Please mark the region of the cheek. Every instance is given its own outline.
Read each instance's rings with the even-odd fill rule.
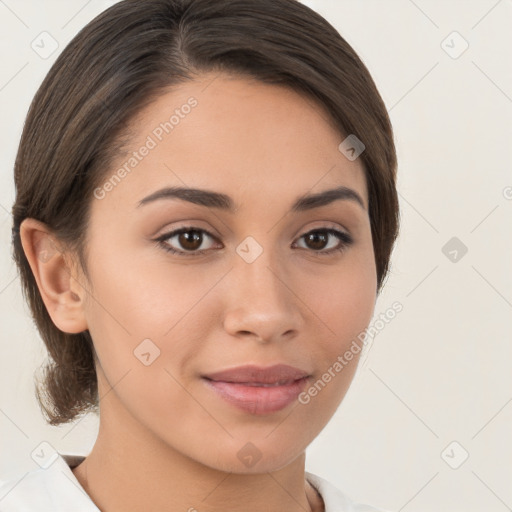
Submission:
[[[376,298],[376,274],[372,251],[362,251],[346,259],[336,272],[331,269],[324,276],[318,275],[303,286],[305,301],[313,312],[309,322],[317,327],[311,329],[315,334],[315,343],[310,347],[312,358],[317,361],[318,379],[311,389],[311,394],[304,398],[311,400],[311,407],[320,407],[327,418],[335,411],[348,389],[356,371],[364,344],[364,332],[371,320],[374,310]],[[321,395],[319,400],[312,398]]]
[[[87,309],[87,320],[101,366],[111,386],[129,372],[129,380],[137,383],[136,388],[147,397],[162,393],[168,396],[180,391],[166,369],[181,381],[180,369],[193,359],[207,335],[207,322],[197,322],[198,316],[204,319],[214,306],[206,297],[209,291],[220,278],[215,272],[198,271],[198,265],[170,265],[164,258],[161,263],[148,265],[142,258],[125,258],[111,246],[110,251],[105,250],[98,261],[103,261],[91,269],[91,278],[94,285]],[[130,400],[137,401],[137,392],[130,394]],[[152,361],[147,367],[143,364],[144,359]],[[161,390],[157,394],[150,390]]]
[[[163,258],[150,264],[141,257],[125,256],[117,253],[112,246],[110,251],[105,251],[99,260],[103,263],[94,268],[92,277],[94,286],[90,308],[91,321],[107,333],[113,335],[129,336],[134,342],[138,339],[151,338],[161,338],[186,316],[215,283],[216,277],[201,271],[198,266],[171,264]]]
[[[316,278],[316,288],[311,282],[306,301],[313,312],[311,319],[312,324],[311,331],[315,333],[314,342],[310,347],[311,358],[316,362],[316,378],[299,398],[299,402],[306,407],[309,415],[316,417],[325,424],[335,412],[349,388],[357,368],[364,344],[364,332],[372,318],[376,296],[376,279],[370,260],[370,264],[347,266],[329,280],[323,281]],[[318,290],[314,294],[311,290]]]
[[[369,257],[367,252],[359,252],[346,260],[336,268],[334,267],[317,272],[316,275],[311,274],[303,285],[303,297],[315,316],[315,322],[320,325],[325,339],[336,339],[338,345],[342,342],[347,343],[367,327],[373,314],[376,300],[376,272],[372,253]]]
[[[91,272],[91,279],[94,285],[87,308],[87,321],[95,346],[102,372],[106,379],[106,387],[115,386],[117,394],[132,412],[145,411],[149,416],[162,407],[162,398],[173,402],[183,410],[193,409],[194,405],[175,379],[181,382],[180,365],[193,355],[191,338],[200,338],[197,322],[191,325],[200,299],[211,287],[207,279],[192,270],[192,266],[187,268],[170,265],[147,265],[142,259],[124,258],[111,247],[110,252],[105,251],[101,265],[95,265]]]

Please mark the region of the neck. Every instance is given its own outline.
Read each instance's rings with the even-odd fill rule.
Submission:
[[[246,475],[221,472],[202,467],[202,471],[190,472],[194,464],[186,463],[172,471],[161,472],[146,458],[132,457],[127,449],[128,458],[113,456],[112,452],[102,452],[106,457],[100,457],[93,451],[80,465],[73,469],[74,475],[99,509],[111,512],[134,512],[142,510],[154,510],[200,512],[210,512],[238,510],[241,503],[245,512],[254,512],[264,510],[281,510],[289,512],[324,512],[323,500],[305,478],[303,464],[304,456],[299,457],[299,464],[294,463],[278,471],[259,474]],[[168,469],[178,461],[180,457],[176,457],[167,464]]]

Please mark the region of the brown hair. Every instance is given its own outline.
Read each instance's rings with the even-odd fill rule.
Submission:
[[[78,33],[57,58],[35,95],[28,112],[15,162],[16,199],[13,208],[13,255],[19,270],[24,294],[51,359],[46,365],[42,385],[36,381],[36,396],[48,423],[55,425],[71,421],[80,414],[99,410],[94,346],[88,330],[75,334],[64,333],[54,325],[43,302],[20,240],[19,225],[27,216],[44,222],[64,246],[77,253],[84,275],[88,277],[86,243],[89,209],[95,189],[108,173],[111,162],[128,140],[129,121],[160,94],[202,72],[225,71],[269,83],[285,85],[305,94],[328,112],[341,137],[355,134],[367,147],[360,156],[364,163],[379,293],[388,271],[389,260],[399,227],[399,208],[396,187],[396,155],[391,124],[385,106],[367,69],[353,49],[322,16],[295,0],[123,0],[101,13]]]

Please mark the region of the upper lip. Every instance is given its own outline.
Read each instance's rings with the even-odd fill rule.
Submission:
[[[237,383],[253,383],[270,384],[290,382],[310,376],[308,372],[304,370],[284,364],[278,364],[268,367],[261,367],[254,365],[249,365],[241,366],[209,374],[202,376],[210,380]]]

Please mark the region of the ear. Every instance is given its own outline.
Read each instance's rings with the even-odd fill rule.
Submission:
[[[61,250],[61,246],[46,224],[31,218],[26,218],[20,225],[20,235],[22,246],[38,286],[42,299],[51,318],[56,327],[65,333],[80,333],[88,328],[84,308],[84,301],[86,290],[80,283],[75,272],[76,264],[71,264],[71,259],[69,255]]]

